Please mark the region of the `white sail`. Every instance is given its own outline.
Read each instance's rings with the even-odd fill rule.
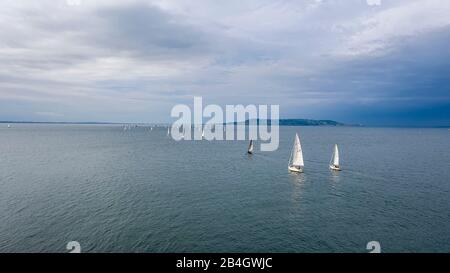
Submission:
[[[298,138],[298,134],[296,134],[295,138],[294,145],[292,153],[292,165],[295,166],[300,167],[304,167],[304,163],[302,149],[299,137]]]
[[[168,137],[170,134],[170,127],[169,125],[167,132]]]
[[[254,148],[253,141],[254,140],[250,140],[250,143],[248,149],[248,153],[251,153],[249,154],[253,153]]]
[[[331,163],[332,164],[335,166],[339,166],[339,153],[338,146],[336,143],[334,147],[333,155]]]
[[[202,140],[204,137],[204,130],[202,130]]]

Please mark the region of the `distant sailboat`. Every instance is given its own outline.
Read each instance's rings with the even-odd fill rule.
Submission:
[[[299,172],[299,173],[303,172],[304,164],[303,155],[299,137],[298,138],[298,134],[296,134],[294,144],[291,152],[291,156],[289,161],[288,170],[294,172]]]
[[[254,147],[253,142],[253,140],[250,140],[249,146],[248,149],[248,154],[253,154]]]
[[[202,130],[202,139],[204,139],[204,130]]]
[[[9,124],[8,123],[7,128],[11,128],[11,125]]]
[[[330,167],[331,170],[340,171],[339,158],[339,154],[338,145],[336,144],[335,143],[334,148],[332,158],[331,158],[329,167]]]
[[[170,127],[168,127],[167,132],[167,136],[171,135],[170,134]]]

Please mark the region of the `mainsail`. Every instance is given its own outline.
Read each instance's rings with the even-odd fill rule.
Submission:
[[[299,137],[298,138],[298,134],[296,134],[293,148],[292,153],[292,163],[290,163],[294,166],[300,167],[304,167],[304,163],[302,149]]]
[[[339,166],[339,154],[338,145],[336,144],[335,143],[334,148],[333,155],[331,160],[331,164],[335,166]]]
[[[250,143],[248,149],[248,153],[251,154],[253,153],[254,145],[253,144],[253,140],[250,140]]]

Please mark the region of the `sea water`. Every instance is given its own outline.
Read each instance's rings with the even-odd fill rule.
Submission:
[[[14,124],[11,129],[0,123],[0,252],[67,252],[66,246],[69,241],[78,241],[83,252],[368,252],[365,247],[369,241],[378,241],[383,252],[450,252],[450,131],[443,129],[376,128],[354,127],[280,127],[280,147],[275,152],[259,152],[259,143],[255,141],[255,154],[246,155],[248,141],[175,141],[167,135],[167,128],[143,126],[124,131],[120,125],[70,125]],[[300,134],[305,160],[305,172],[301,174],[288,173],[287,167],[295,133]],[[335,142],[339,144],[342,172],[332,172],[328,167]]]

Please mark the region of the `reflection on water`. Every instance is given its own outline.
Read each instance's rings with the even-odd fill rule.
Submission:
[[[337,171],[330,170],[330,176],[332,183],[333,181],[333,185],[334,185],[340,182],[341,180],[340,173],[341,172]]]
[[[297,173],[289,172],[288,176],[290,181],[293,186],[292,195],[293,200],[299,200],[301,196],[303,189],[305,185],[306,179],[305,173]]]
[[[294,185],[302,185],[304,184],[306,180],[305,173],[299,173],[289,172],[289,177],[291,181],[292,181]]]

